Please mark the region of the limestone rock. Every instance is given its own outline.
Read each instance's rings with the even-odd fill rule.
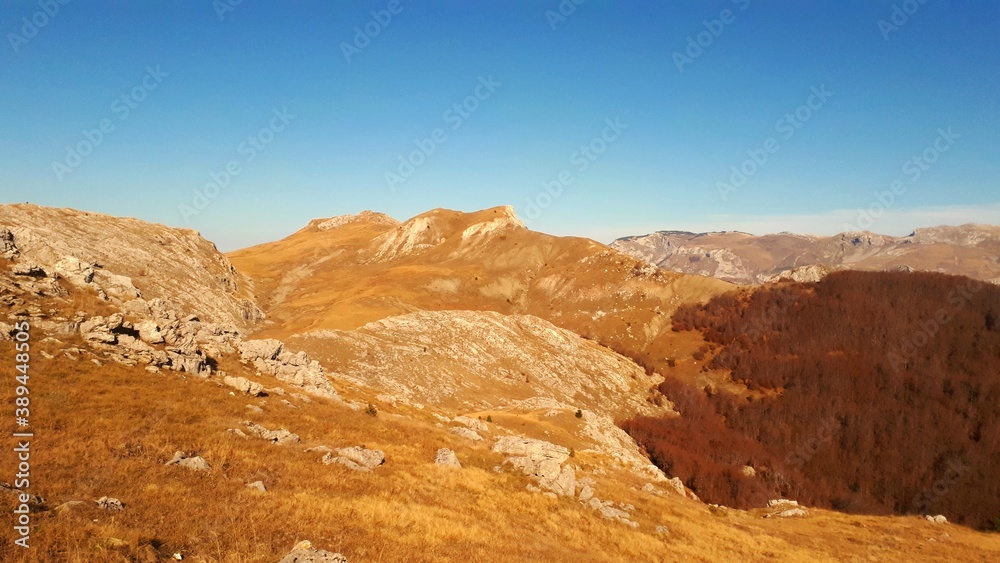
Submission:
[[[679,477],[674,477],[666,481],[677,493],[683,497],[688,497],[685,487],[683,483]]]
[[[126,506],[119,499],[111,497],[104,496],[96,501],[97,506],[101,509],[114,512],[123,510]]]
[[[369,449],[358,446],[341,448],[327,454],[322,458],[322,462],[327,465],[335,464],[340,464],[357,471],[368,471],[384,463],[385,459],[385,455],[383,451]]]
[[[463,425],[477,432],[487,432],[489,428],[486,422],[465,416],[457,416],[452,420],[455,422]]]
[[[203,458],[199,456],[190,456],[183,452],[177,451],[174,455],[172,459],[164,464],[168,466],[177,465],[198,472],[207,472],[211,470],[210,464]]]
[[[278,563],[348,563],[348,559],[340,554],[314,548],[310,541],[301,541],[290,552],[281,559]]]
[[[925,518],[929,522],[937,524],[944,524],[948,523],[947,518],[943,515],[936,515],[934,516],[930,515],[926,515]]]
[[[462,467],[455,452],[447,448],[441,448],[436,453],[434,461],[435,464],[460,468]]]
[[[264,440],[269,441],[277,445],[288,445],[298,443],[301,441],[299,436],[286,429],[270,430],[251,421],[244,422],[250,433]]]
[[[280,380],[297,386],[315,395],[331,398],[338,397],[323,369],[318,362],[310,359],[304,352],[292,353],[285,349],[282,342],[273,339],[240,341],[237,346],[243,361],[252,363],[259,371],[273,376]]]
[[[468,428],[462,427],[453,427],[449,429],[450,432],[467,439],[474,441],[481,441],[484,439],[478,433]]]
[[[259,383],[253,382],[243,377],[235,377],[227,376],[223,378],[223,383],[228,386],[232,387],[238,391],[253,396],[261,396],[264,392],[264,387]]]
[[[247,488],[255,490],[261,492],[267,492],[266,487],[262,481],[259,480],[246,485]]]
[[[575,470],[568,466],[563,468],[562,464],[569,458],[569,449],[545,441],[515,436],[504,436],[497,439],[491,451],[510,456],[505,461],[526,474],[536,478],[540,486],[561,496],[574,496],[576,492]]]

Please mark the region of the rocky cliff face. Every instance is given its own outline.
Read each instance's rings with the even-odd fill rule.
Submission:
[[[839,269],[931,271],[965,276],[1000,284],[1000,226],[965,225],[958,227],[937,227],[917,230],[908,237],[883,236],[868,232],[848,232],[829,237],[798,235],[787,233],[759,236],[736,232],[696,233],[664,231],[642,236],[621,238],[611,243],[613,248],[672,271],[709,276],[738,284],[755,284],[781,278],[808,279],[820,272]]]

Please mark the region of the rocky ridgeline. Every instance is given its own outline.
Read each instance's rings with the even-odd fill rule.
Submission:
[[[91,287],[103,298],[118,305],[139,297],[149,300],[160,299],[170,309],[196,315],[203,320],[247,328],[263,318],[263,312],[256,306],[251,281],[239,273],[214,245],[192,230],[171,228],[134,219],[24,204],[20,205],[0,205],[0,253],[9,258],[16,258],[20,267],[41,269],[49,276],[58,274],[74,285]]]
[[[817,281],[831,271],[846,269],[889,271],[901,270],[932,271],[964,276],[1000,284],[1000,263],[995,259],[1000,252],[1000,226],[971,225],[948,226],[920,229],[905,237],[885,236],[866,231],[850,231],[827,237],[784,233],[756,236],[739,232],[694,233],[673,231],[662,231],[647,235],[621,238],[612,243],[611,247],[667,270],[713,277],[738,284],[754,284],[786,279],[807,282]]]
[[[315,395],[330,398],[338,397],[321,366],[303,353],[290,353],[278,340],[244,340],[244,329],[235,323],[202,321],[196,314],[182,313],[172,308],[179,300],[167,298],[145,299],[128,278],[111,273],[71,257],[63,257],[51,265],[41,265],[26,258],[11,230],[0,228],[0,252],[11,261],[9,274],[0,278],[0,304],[13,310],[8,321],[30,320],[32,327],[55,339],[79,335],[94,353],[107,360],[130,366],[144,365],[149,371],[170,370],[206,378],[213,375],[215,361],[226,355],[239,353],[243,361],[253,364],[259,372],[272,376]],[[74,292],[91,293],[109,308],[120,311],[105,315],[90,315],[80,310],[70,316],[60,316],[55,308],[45,311],[37,304],[43,299],[53,299],[69,305]],[[225,384],[252,395],[262,394],[263,385],[241,378],[232,378],[220,373]],[[9,337],[13,329],[11,324],[0,321],[0,338]],[[74,357],[78,351],[69,351]]]

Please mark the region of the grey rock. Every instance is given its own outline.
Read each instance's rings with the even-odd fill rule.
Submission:
[[[264,387],[259,383],[253,382],[243,377],[235,377],[227,376],[223,378],[223,383],[228,386],[233,388],[242,393],[248,394],[252,396],[261,396],[264,392]]]
[[[434,461],[435,464],[460,468],[462,467],[455,452],[447,448],[441,448],[436,453]]]
[[[499,437],[491,450],[495,452],[510,455],[504,462],[509,463],[527,475],[535,477],[541,487],[562,496],[574,496],[576,490],[575,469],[561,466],[569,457],[569,449],[545,441],[514,436]]]
[[[261,492],[267,492],[266,487],[262,481],[259,480],[254,482],[246,484],[246,487]]]
[[[244,423],[247,427],[250,433],[260,438],[271,442],[277,445],[288,445],[298,443],[301,441],[299,436],[286,429],[270,430],[251,421],[245,421]]]
[[[164,464],[168,466],[177,465],[194,471],[203,472],[207,472],[211,470],[210,464],[203,458],[199,456],[191,456],[179,451],[174,454],[172,459]]]
[[[357,471],[368,471],[384,463],[385,459],[385,455],[383,451],[369,449],[358,446],[341,448],[327,454],[322,458],[322,462],[327,465],[336,464],[340,464]]]
[[[111,511],[120,511],[124,509],[125,505],[119,499],[105,496],[97,500],[96,503],[100,509]]]
[[[290,552],[281,559],[278,563],[348,563],[348,559],[340,554],[314,548],[310,541],[301,541]]]

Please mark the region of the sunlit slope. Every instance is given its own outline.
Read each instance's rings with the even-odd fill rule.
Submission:
[[[526,229],[508,206],[470,213],[436,209],[399,224],[383,215],[370,213],[322,221],[316,220],[287,239],[234,252],[228,255],[238,269],[253,279],[269,319],[261,327],[259,335],[281,338],[318,329],[351,329],[391,316],[425,310],[477,310],[538,316],[558,326],[596,340],[630,356],[655,365],[665,359],[659,351],[670,332],[668,317],[682,303],[705,300],[731,287],[728,283],[708,278],[664,272],[589,239],[551,236]]]

